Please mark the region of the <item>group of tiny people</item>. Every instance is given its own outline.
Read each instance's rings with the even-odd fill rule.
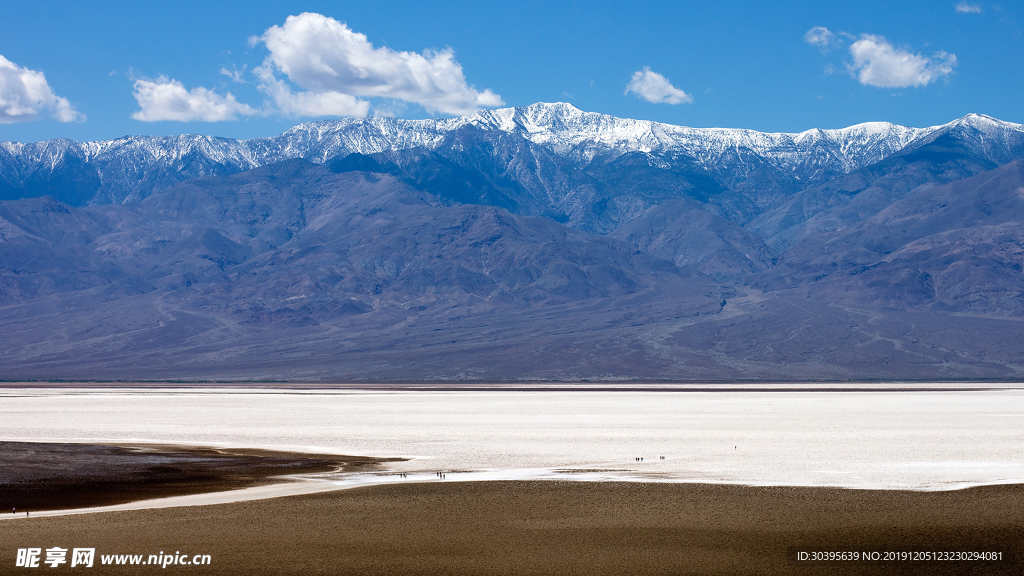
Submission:
[[[12,507],[12,515],[15,514],[16,514],[16,507]],[[29,517],[29,512],[27,511],[25,511],[26,517]]]
[[[435,472],[436,477],[440,479],[445,479],[446,475],[442,472]],[[408,477],[407,473],[398,473],[399,478],[406,478]],[[638,462],[643,462],[645,458],[641,457],[637,457],[634,459]],[[659,460],[665,460],[665,456],[659,456]]]
[[[440,479],[444,479],[446,475],[444,473],[440,472],[435,472],[435,475]],[[409,474],[405,473],[398,473],[399,478],[407,478]]]

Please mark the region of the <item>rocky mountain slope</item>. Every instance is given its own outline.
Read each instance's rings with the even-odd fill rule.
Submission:
[[[1024,127],[975,114],[924,130],[879,123],[791,134],[679,127],[583,112],[564,104],[540,104],[442,120],[349,119],[302,124],[278,137],[241,141],[206,137],[128,138],[110,142],[0,143],[0,319],[5,345],[0,378],[481,379],[707,379],[1021,378],[1024,365],[1017,343],[1024,316]]]

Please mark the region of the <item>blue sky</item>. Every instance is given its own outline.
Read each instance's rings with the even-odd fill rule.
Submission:
[[[1024,92],[1024,6],[1019,2],[952,1],[823,3],[819,2],[517,2],[508,4],[461,1],[293,2],[19,2],[0,0],[0,140],[36,141],[60,137],[93,141],[126,135],[198,133],[239,138],[275,135],[302,121],[348,115],[379,114],[418,119],[465,113],[475,108],[564,101],[588,111],[697,127],[734,127],[791,132],[881,120],[914,126],[938,125],[973,111],[1024,123],[1021,105]]]

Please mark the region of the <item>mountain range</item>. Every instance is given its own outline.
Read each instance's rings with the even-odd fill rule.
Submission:
[[[1024,314],[1024,126],[974,114],[928,129],[877,123],[785,134],[733,129],[695,129],[584,112],[566,104],[537,104],[445,119],[409,120],[376,117],[304,123],[276,137],[238,140],[201,136],[129,137],[103,142],[0,143],[0,326],[5,334],[0,377],[84,379],[459,380],[809,380],[1020,378],[1024,369],[1019,342]]]

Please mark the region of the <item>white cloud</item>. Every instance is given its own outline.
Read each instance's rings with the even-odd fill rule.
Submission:
[[[854,59],[849,71],[861,84],[879,87],[896,88],[924,86],[937,79],[949,76],[958,62],[955,55],[940,51],[930,58],[896,48],[882,36],[862,34],[860,38],[850,46],[850,53]]]
[[[633,74],[624,94],[634,93],[638,97],[653,103],[661,103],[674,104],[689,103],[693,102],[693,97],[672,85],[667,78],[651,70],[649,66],[644,66],[642,70]]]
[[[258,111],[243,103],[239,103],[231,93],[222,96],[209,89],[198,87],[188,91],[181,82],[162,76],[155,81],[137,79],[134,83],[134,95],[141,109],[130,116],[134,119],[147,122],[162,121],[202,121],[209,122],[235,120],[238,115],[257,115]]]
[[[961,2],[957,4],[955,8],[958,13],[981,13],[982,11],[981,6],[976,4],[971,4],[965,1],[961,1]]]
[[[85,121],[85,115],[77,112],[67,99],[55,95],[46,80],[43,72],[21,67],[0,55],[0,124],[14,123],[37,120],[41,114],[48,112],[56,121],[63,122]]]
[[[408,109],[408,105],[405,101],[391,99],[377,102],[373,108],[373,116],[390,117],[397,117],[404,113]]]
[[[219,73],[230,78],[234,83],[246,83],[244,75],[247,65],[243,65],[241,69],[234,66],[230,71],[226,67],[222,67]]]
[[[468,114],[482,107],[494,107],[504,104],[500,96],[489,90],[479,91],[467,83],[460,64],[456,61],[452,50],[425,50],[422,54],[374,47],[363,34],[354,32],[344,23],[316,13],[304,13],[297,16],[289,16],[283,26],[271,26],[258,39],[271,53],[257,72],[261,80],[261,88],[285,114],[312,116],[337,115],[365,115],[369,105],[358,97],[379,97],[417,103],[431,113]],[[297,92],[274,75],[278,71],[305,91]]]
[[[836,40],[835,35],[825,27],[820,26],[816,26],[807,31],[804,36],[804,41],[817,47],[822,50],[827,50]]]
[[[366,116],[369,110],[369,101],[361,100],[351,95],[335,91],[305,91],[295,92],[282,80],[276,77],[268,66],[260,66],[253,69],[260,79],[259,89],[273,100],[279,112],[289,117],[346,116]]]

